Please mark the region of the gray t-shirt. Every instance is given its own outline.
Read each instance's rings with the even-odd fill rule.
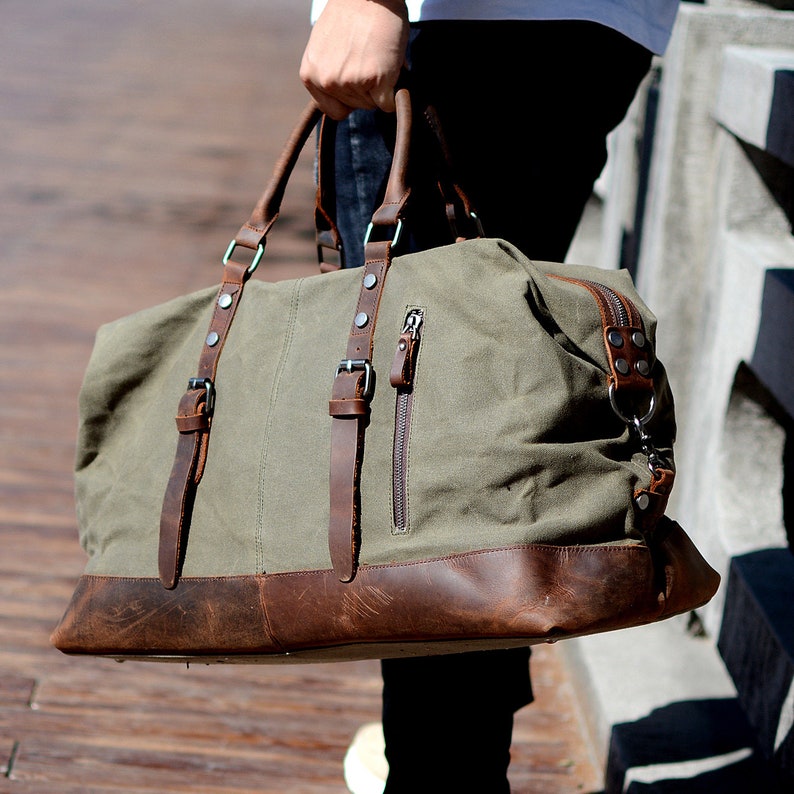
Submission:
[[[552,0],[427,0],[406,0],[410,21],[415,22],[438,20],[583,20],[596,22],[616,30],[657,54],[663,54],[669,40],[680,0]],[[312,0],[312,21],[316,20],[327,0]]]

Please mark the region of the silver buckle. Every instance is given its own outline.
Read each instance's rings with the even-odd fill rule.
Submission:
[[[371,396],[373,383],[373,369],[369,360],[361,359],[347,359],[341,361],[337,367],[335,378],[342,372],[352,373],[355,371],[364,371],[364,383],[362,397],[367,397]]]
[[[206,393],[205,404],[205,414],[209,417],[214,413],[215,401],[215,397],[216,393],[213,381],[209,378],[190,378],[188,382],[188,390],[195,390],[204,388]]]

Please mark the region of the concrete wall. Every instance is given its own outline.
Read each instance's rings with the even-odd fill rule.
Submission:
[[[766,748],[744,689],[764,685],[736,668],[753,664],[751,656],[722,648],[723,643],[742,643],[733,630],[716,647],[726,618],[734,628],[742,622],[733,612],[748,600],[731,596],[731,616],[725,614],[726,595],[738,575],[733,561],[759,550],[788,548],[783,512],[785,429],[750,372],[759,337],[764,291],[769,269],[794,268],[794,241],[790,222],[746,154],[747,142],[763,151],[771,85],[777,70],[794,69],[794,13],[750,2],[715,2],[704,5],[683,2],[670,47],[662,60],[658,113],[636,278],[641,293],[659,318],[658,354],[667,367],[677,405],[679,439],[676,449],[678,477],[669,513],[681,523],[724,580],[720,592],[693,624],[706,629],[693,636],[692,621],[679,620],[638,630],[575,641],[565,650],[578,678],[595,741],[609,762],[607,791],[664,792],[671,779],[692,780],[691,791],[774,790],[775,781],[742,790],[747,780],[762,781],[768,755],[774,780],[794,722],[793,667],[785,649],[768,651],[781,656],[774,692],[783,691],[780,702],[763,704],[772,713],[774,741]],[[599,188],[603,198],[599,258],[603,266],[619,266],[622,240],[635,221],[638,146],[646,99],[643,93],[611,143],[611,162]],[[690,759],[677,743],[673,714],[711,725],[714,735]],[[632,743],[649,725],[660,758],[648,765],[648,747]],[[725,718],[713,719],[729,703],[735,718],[731,734]],[[669,744],[659,738],[671,730]],[[721,769],[727,776],[714,782]]]
[[[759,50],[794,51],[794,13],[756,9],[684,5],[666,58],[646,217],[638,271],[638,286],[660,320],[659,356],[666,362],[677,402],[680,431],[676,455],[680,475],[671,509],[725,574],[729,557],[753,548],[785,544],[780,503],[781,472],[770,471],[769,459],[783,460],[769,445],[775,443],[767,429],[740,456],[767,469],[747,471],[734,451],[738,440],[725,430],[738,364],[751,358],[757,335],[765,270],[777,266],[794,266],[794,243],[789,224],[735,138],[717,119],[721,93],[747,109],[745,115],[756,120],[763,116],[752,103],[753,90],[743,96],[734,82],[736,73],[724,73],[728,49],[742,43]],[[718,628],[718,609],[706,613],[710,629]],[[744,530],[736,525],[741,519],[749,523]],[[734,500],[749,500],[741,507]]]

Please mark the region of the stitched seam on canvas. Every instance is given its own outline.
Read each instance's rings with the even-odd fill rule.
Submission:
[[[284,371],[294,335],[301,288],[303,284],[303,279],[298,279],[295,284],[292,293],[287,327],[284,334],[282,348],[274,379],[273,389],[268,403],[267,416],[262,444],[258,483],[258,493],[257,516],[255,531],[256,563],[256,572],[264,572],[264,544],[263,533],[264,529],[265,501],[265,478],[273,416]]]
[[[649,551],[648,547],[642,544],[632,545],[603,546],[595,545],[571,546],[557,546],[550,544],[517,544],[509,546],[462,552],[416,560],[411,560],[400,562],[376,564],[363,564],[359,566],[359,571],[383,569],[392,569],[400,567],[410,567],[435,562],[454,561],[469,557],[504,553],[509,551],[539,549],[547,550],[559,555],[576,556],[589,552],[612,554],[620,552],[634,554],[639,553],[647,555]],[[320,569],[310,569],[299,571],[284,571],[267,574],[268,577],[286,577],[324,574],[328,571]]]

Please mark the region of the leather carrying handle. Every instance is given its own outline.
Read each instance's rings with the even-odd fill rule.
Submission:
[[[314,103],[310,102],[304,109],[298,123],[292,132],[282,153],[275,166],[273,174],[266,189],[256,204],[248,220],[240,229],[234,239],[238,245],[255,250],[263,243],[278,215],[288,181],[301,152],[305,144],[321,117],[321,113]]]
[[[334,173],[335,158],[334,153],[336,123],[322,113],[311,100],[304,109],[277,162],[270,182],[256,204],[249,218],[234,237],[233,244],[255,251],[265,244],[266,239],[277,219],[290,176],[308,139],[319,123],[320,127],[318,151],[318,173],[315,209],[315,224],[321,267],[323,263],[322,248],[331,248],[342,253],[342,243],[335,221],[336,197]],[[411,128],[398,122],[398,128],[406,131],[396,141],[393,161],[383,205],[373,216],[373,226],[387,226],[396,224],[396,215],[402,212],[408,193],[407,182],[407,167]],[[398,107],[397,116],[410,112],[410,98],[406,90],[402,89],[402,111]],[[321,270],[337,269],[328,265]]]
[[[345,253],[343,247],[343,242],[336,225],[336,198],[335,163],[336,123],[327,116],[323,116],[320,124],[317,149],[317,185],[314,217],[318,260],[321,272],[337,270],[345,266]],[[334,250],[338,261],[329,263],[325,259],[325,250]]]
[[[343,265],[342,241],[336,225],[335,157],[334,153],[336,122],[321,113],[314,102],[310,101],[305,107],[276,164],[271,180],[256,204],[247,222],[241,226],[232,244],[256,251],[265,244],[266,239],[278,217],[288,182],[301,153],[313,131],[319,123],[317,186],[315,208],[315,222],[319,259],[322,271],[334,270]],[[406,124],[406,114],[410,114],[412,105],[408,87],[409,75],[405,73],[396,92],[396,116],[398,120],[393,158],[383,202],[373,215],[373,228],[397,225],[397,217],[402,215],[409,192],[408,167],[413,125],[410,118]],[[427,130],[437,146],[438,187],[447,207],[447,215],[455,239],[482,236],[482,229],[471,201],[456,179],[446,140],[434,108],[426,106],[423,111]],[[340,265],[325,264],[322,253],[323,249],[333,249],[340,253]],[[463,218],[469,229],[474,221],[474,234],[462,235],[457,232]]]

